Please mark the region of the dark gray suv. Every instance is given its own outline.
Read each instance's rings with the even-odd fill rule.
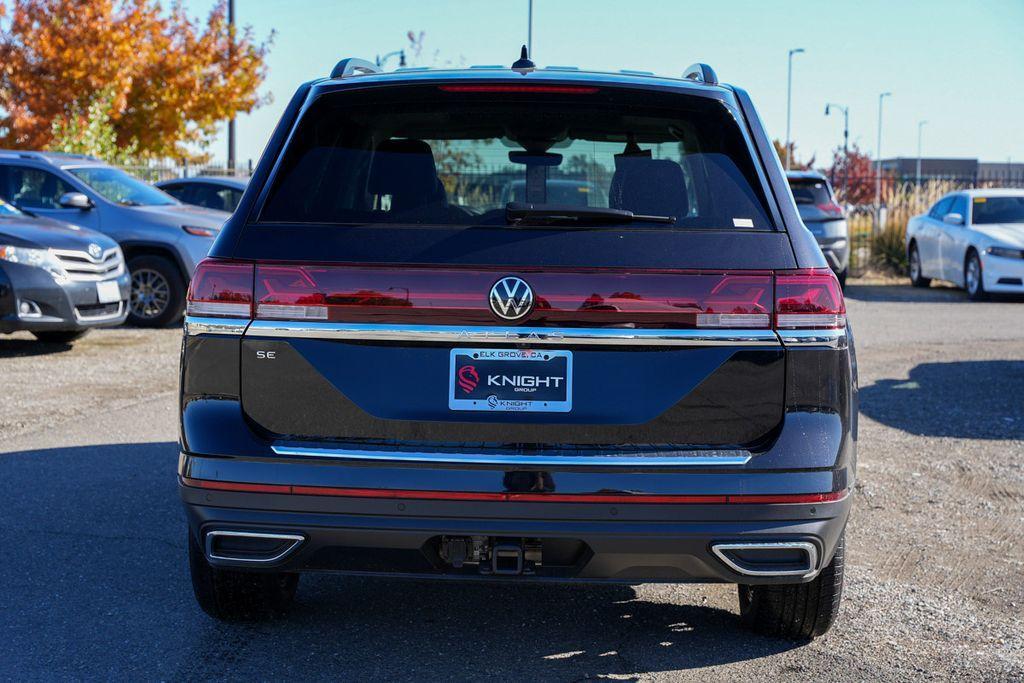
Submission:
[[[284,113],[244,196],[190,285],[181,365],[181,455],[178,466],[194,592],[203,610],[220,618],[285,610],[304,571],[520,582],[724,582],[738,584],[741,621],[761,631],[806,640],[826,632],[837,616],[843,580],[844,536],[855,481],[857,390],[853,345],[839,283],[797,212],[769,137],[745,91],[719,83],[710,67],[695,64],[683,78],[536,68],[524,58],[509,68],[381,72],[365,61],[344,59],[328,77],[301,86]],[[567,188],[585,188],[588,201],[561,202]],[[522,182],[524,201],[510,200],[504,189]]]

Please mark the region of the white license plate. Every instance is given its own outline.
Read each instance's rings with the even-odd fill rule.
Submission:
[[[117,280],[96,282],[97,294],[99,303],[111,303],[121,301],[120,289]]]

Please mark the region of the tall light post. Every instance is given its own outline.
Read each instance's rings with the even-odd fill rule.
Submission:
[[[532,38],[533,0],[528,0],[528,37],[527,42],[528,54],[532,57],[533,53],[532,46]]]
[[[785,141],[785,167],[787,171],[790,169],[791,161],[791,105],[792,83],[792,71],[793,55],[806,52],[803,48],[798,48],[788,50],[787,90],[786,140]]]
[[[228,155],[227,164],[229,171],[233,172],[236,164],[236,141],[235,118],[233,115],[228,124]],[[235,24],[234,13],[234,0],[228,0],[228,5],[229,45],[229,56],[233,58],[234,50],[234,42],[233,29]]]
[[[843,192],[844,202],[846,200],[848,185],[848,177],[849,167],[848,152],[849,120],[848,118],[849,110],[848,106],[832,103],[827,103],[825,109],[825,115],[828,116],[831,109],[837,109],[842,112],[844,119],[844,125],[843,134],[844,140],[843,149],[844,167],[843,182]],[[833,177],[832,182],[835,182]]]
[[[876,191],[875,196],[876,218],[880,230],[881,214],[881,205],[880,201],[881,193],[881,160],[882,124],[883,120],[882,115],[884,98],[892,96],[892,92],[884,92],[879,95],[878,120],[878,133],[876,151]]]
[[[917,151],[916,170],[915,197],[915,205],[920,205],[921,172],[922,160],[922,132],[924,125],[928,124],[927,120],[920,120],[918,124]]]

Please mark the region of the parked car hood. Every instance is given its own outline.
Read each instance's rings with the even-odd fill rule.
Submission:
[[[173,204],[171,205],[159,205],[130,207],[131,210],[147,214],[152,219],[166,224],[193,225],[206,228],[219,229],[230,216],[230,213],[187,204]]]
[[[982,234],[991,239],[994,243],[1015,248],[1024,248],[1024,224],[1016,223],[1007,223],[1003,224],[972,225],[974,231]]]
[[[805,223],[829,221],[837,221],[846,219],[844,215],[838,215],[824,211],[813,204],[807,204],[799,203],[797,207],[800,217]]]
[[[21,216],[0,216],[0,244],[31,248],[46,248],[87,251],[90,244],[98,244],[104,251],[118,245],[115,241],[103,234],[51,219],[23,215]]]

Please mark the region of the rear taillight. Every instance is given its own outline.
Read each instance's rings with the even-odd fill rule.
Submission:
[[[205,259],[197,266],[190,283],[187,298],[186,313],[192,316],[246,318],[252,318],[253,284],[254,268],[252,264],[237,263],[212,259]]]
[[[518,275],[531,286],[534,296],[533,310],[515,324],[531,326],[721,329],[726,328],[767,329],[773,326],[777,329],[838,329],[846,326],[845,304],[838,280],[829,268],[778,271],[720,272],[634,272],[606,270],[523,272]],[[490,309],[489,293],[492,285],[509,271],[454,268],[258,264],[206,259],[199,264],[189,285],[187,315],[272,320],[410,324],[471,325],[507,324]]]
[[[841,288],[837,278],[831,270],[826,268],[778,271],[775,277],[775,298],[776,328],[781,329],[831,329],[844,328],[846,324],[845,305]]]
[[[816,205],[816,208],[826,213],[834,216],[841,217],[843,212],[840,206],[833,202],[828,203]]]
[[[489,292],[499,278],[516,273],[533,288],[533,310],[516,323],[524,325],[559,326],[674,328],[770,328],[771,319],[772,276],[767,272],[723,273],[673,272],[629,272],[606,270],[523,272],[454,268],[281,265],[257,265],[255,277],[256,319],[328,321],[364,323],[492,325],[505,323],[490,309]]]

